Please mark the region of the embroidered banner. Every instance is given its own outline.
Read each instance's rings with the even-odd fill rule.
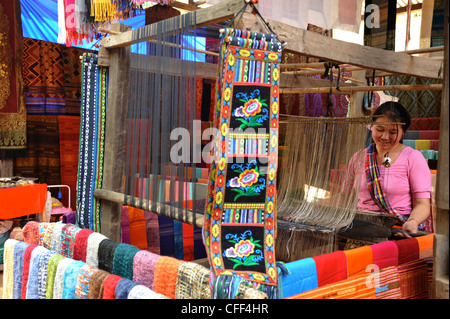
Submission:
[[[222,35],[222,56],[219,62],[219,74],[217,84],[217,97],[214,124],[219,131],[215,139],[214,161],[211,165],[203,234],[213,274],[217,276],[224,274],[238,275],[249,281],[273,287],[277,285],[274,243],[276,234],[276,181],[278,140],[279,70],[282,46],[274,40],[274,35],[249,32],[233,29],[226,29]]]

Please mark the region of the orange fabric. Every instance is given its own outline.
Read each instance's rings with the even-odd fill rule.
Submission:
[[[128,206],[129,226],[129,230],[130,244],[135,246],[140,249],[147,250],[148,246],[147,239],[147,233],[145,219],[144,210]]]
[[[0,219],[10,219],[44,212],[47,196],[47,184],[34,184],[30,185],[0,189]]]
[[[183,260],[188,261],[193,261],[194,259],[194,226],[190,225],[186,223],[182,223],[183,245]],[[188,200],[184,202],[187,208],[192,209],[192,200]]]
[[[428,249],[432,249],[433,247],[434,234],[431,234],[423,236],[415,237],[417,239],[419,246],[419,252],[424,251]]]
[[[154,291],[163,295],[171,299],[175,299],[175,291],[177,279],[178,270],[180,266],[183,261],[171,257],[163,256],[158,259],[155,266],[154,279]]]
[[[331,284],[326,285],[306,292],[289,297],[286,299],[376,299],[375,288],[373,277],[367,274],[362,274]]]
[[[370,246],[364,246],[359,248],[343,251],[346,255],[347,259],[347,271],[349,277],[355,275],[366,273],[366,269],[367,265],[373,264],[373,252]]]

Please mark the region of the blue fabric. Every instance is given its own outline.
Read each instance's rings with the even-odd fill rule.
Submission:
[[[126,278],[122,278],[117,284],[115,290],[115,299],[128,299],[128,294],[131,289],[137,285],[138,285],[138,283]]]
[[[64,273],[64,283],[62,295],[62,299],[75,299],[75,295],[77,280],[77,278],[81,271],[81,267],[86,264],[82,261],[74,261],[69,264],[66,268],[65,272]]]
[[[13,299],[21,299],[22,282],[23,268],[23,264],[25,251],[29,244],[21,241],[14,245],[14,252],[13,275],[13,280],[14,278],[13,287]]]
[[[285,264],[285,266],[288,270],[290,274],[283,273],[281,272],[279,285],[280,289],[280,298],[285,298],[307,291],[318,288],[318,283],[316,265],[314,259],[310,258],[303,259]]]

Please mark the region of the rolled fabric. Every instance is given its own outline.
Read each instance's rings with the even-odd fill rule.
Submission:
[[[14,239],[7,239],[4,244],[4,258],[3,281],[3,290],[2,299],[13,299],[14,274],[14,248],[18,241]]]
[[[131,280],[127,278],[122,278],[117,284],[114,291],[115,295],[115,299],[128,299],[128,294],[130,290],[134,287],[138,285],[138,283]]]
[[[57,268],[55,275],[53,291],[53,299],[63,299],[64,282],[65,272],[67,268],[71,263],[76,262],[72,258],[68,258],[66,257],[59,262]]]
[[[116,275],[111,274],[105,279],[103,287],[103,298],[101,299],[115,299],[115,289],[119,281],[124,279]]]
[[[91,278],[91,281],[89,290],[88,295],[88,299],[102,299],[103,295],[103,290],[104,282],[107,277],[111,275],[110,273],[100,269],[94,273]]]
[[[65,224],[61,232],[61,249],[60,254],[68,258],[73,258],[73,255],[75,243],[75,239],[77,234],[81,229],[71,224]]]
[[[64,275],[63,284],[62,299],[74,299],[78,276],[79,275],[81,271],[81,267],[85,265],[85,263],[81,261],[77,261],[75,260],[67,266],[65,270]]]
[[[149,288],[140,284],[133,287],[132,287],[128,294],[128,299],[168,299],[168,298],[160,294],[155,292]]]
[[[77,260],[81,260],[86,263],[86,258],[87,244],[88,238],[93,232],[92,230],[88,229],[82,229],[76,234],[75,239],[75,243],[74,248],[73,259]]]
[[[23,263],[22,278],[21,299],[26,299],[26,293],[29,275],[29,269],[32,251],[39,245],[33,244],[29,244],[29,245],[26,249],[24,255]]]
[[[393,266],[398,266],[398,248],[396,244],[392,241],[387,241],[368,246],[373,250],[374,265],[377,265],[379,269],[382,269]]]
[[[40,256],[39,260],[38,281],[38,299],[46,299],[47,276],[48,272],[48,263],[51,257],[52,257],[57,254],[56,253],[45,248],[47,250]]]
[[[100,242],[98,250],[98,264],[99,264],[98,268],[106,271],[112,273],[113,269],[113,264],[114,254],[115,250],[119,243],[116,242],[109,239],[105,239]]]
[[[24,239],[25,242],[29,244],[34,244],[39,245],[39,222],[33,221],[29,221],[24,227],[22,232]]]
[[[125,278],[132,280],[133,278],[133,261],[136,254],[140,249],[132,245],[123,243],[119,243],[116,248],[114,252],[113,263],[113,269],[112,273]]]
[[[185,262],[180,265],[178,270],[175,291],[175,299],[211,299],[211,291],[209,285],[210,270],[203,266],[199,264],[192,262]]]
[[[53,299],[54,287],[55,277],[58,265],[60,261],[67,258],[59,254],[54,254],[48,261],[47,277],[46,284],[46,299]]]
[[[90,281],[92,276],[95,272],[99,270],[98,268],[85,264],[80,268],[80,272],[77,278],[77,283],[76,285],[74,299],[88,299],[88,294],[90,286]]]
[[[25,251],[29,244],[20,241],[15,245],[14,250],[14,264],[13,272],[14,276],[13,295],[13,299],[20,299],[21,297],[22,282],[23,268],[23,262]]]
[[[155,268],[154,283],[154,291],[164,295],[171,299],[175,299],[175,292],[178,270],[183,261],[170,257],[163,256],[157,260]]]
[[[107,239],[107,237],[102,234],[95,232],[89,236],[87,241],[86,256],[86,263],[94,267],[99,267],[98,262],[98,253],[99,245],[102,240]]]
[[[154,285],[154,277],[156,262],[161,256],[146,250],[141,250],[134,255],[133,268],[133,280],[147,287],[153,291]]]

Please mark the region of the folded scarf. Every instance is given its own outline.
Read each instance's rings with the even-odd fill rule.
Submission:
[[[14,276],[13,295],[13,299],[20,299],[21,297],[22,282],[23,266],[23,262],[25,251],[29,244],[28,244],[24,242],[19,242],[15,245],[14,250],[14,261],[13,272]]]
[[[85,265],[85,263],[81,261],[78,261],[74,260],[73,262],[68,265],[67,266],[65,270],[64,275],[63,284],[62,299],[74,299],[75,297],[75,293],[78,275],[79,275],[81,271],[81,267]]]
[[[365,157],[365,162],[366,182],[369,192],[369,193],[374,201],[380,209],[387,213],[398,217],[401,222],[405,221],[404,217],[399,213],[392,207],[387,199],[386,195],[380,181],[380,174],[378,166],[376,159],[376,148],[373,142],[369,147]]]
[[[98,250],[98,264],[99,264],[98,268],[106,271],[112,273],[113,269],[113,264],[114,254],[115,250],[119,243],[109,239],[105,239],[100,242]]]
[[[335,252],[324,254],[318,256],[312,257],[316,264],[318,283],[319,287],[346,279],[347,279],[347,261],[345,253],[342,251],[335,251]],[[330,265],[334,265],[331,268]]]
[[[53,250],[51,244],[52,244],[53,230],[56,224],[54,223],[45,223],[44,227],[43,228],[43,233],[42,246],[50,250]]]
[[[138,285],[138,283],[126,278],[124,278],[118,282],[115,288],[115,299],[128,299],[128,294],[130,290],[134,287]]]
[[[397,244],[398,250],[398,261],[399,265],[419,259],[419,246],[418,242],[416,238],[406,238],[408,239],[404,239],[395,241],[396,246]]]
[[[95,267],[99,267],[98,262],[98,253],[99,245],[101,241],[107,238],[106,236],[97,232],[94,232],[89,236],[87,241],[86,256],[86,263],[90,265]]]
[[[354,249],[348,250],[344,250],[347,260],[347,271],[348,277],[361,274],[367,273],[366,269],[368,265],[373,264],[373,254],[372,249],[368,246],[365,246]]]
[[[61,234],[61,249],[60,254],[68,258],[73,258],[73,254],[75,242],[75,239],[77,234],[81,229],[71,224],[66,224],[63,228]]]
[[[26,299],[38,299],[38,283],[39,261],[42,254],[48,250],[41,246],[37,246],[32,252],[31,254],[29,270],[29,276],[26,291]]]
[[[46,284],[46,299],[53,299],[55,277],[58,265],[60,261],[64,259],[67,258],[59,254],[54,254],[48,261],[47,277]]]
[[[152,290],[154,289],[154,277],[156,262],[161,256],[153,253],[146,250],[141,250],[134,255],[133,268],[133,280],[147,287]]]
[[[101,299],[115,299],[115,289],[119,281],[124,279],[116,275],[111,274],[105,279],[103,287],[103,298]]]
[[[203,266],[196,263],[190,262],[183,262],[179,267],[177,277],[175,292],[175,299],[211,299],[211,291],[209,285],[210,270]]]
[[[157,260],[155,268],[154,283],[154,291],[163,295],[171,299],[175,299],[175,291],[178,271],[179,267],[183,262],[174,258],[170,257],[163,256]]]
[[[57,222],[53,228],[51,244],[51,250],[56,252],[57,254],[61,254],[61,235],[64,224],[58,223]]]
[[[168,299],[168,298],[164,296],[153,291],[147,287],[142,285],[137,285],[133,287],[132,288],[128,294],[128,299]]]
[[[89,290],[88,295],[88,299],[102,299],[103,295],[103,290],[104,282],[107,277],[111,275],[111,274],[103,270],[99,270],[94,273],[91,278],[91,281]]]
[[[90,286],[90,281],[93,274],[99,269],[86,264],[81,267],[80,272],[80,273],[77,278],[77,283],[75,288],[75,292],[74,299],[88,299],[88,294]]]
[[[64,282],[65,272],[67,268],[67,267],[72,263],[76,261],[71,258],[63,258],[58,264],[57,269],[55,275],[53,293],[53,299],[63,299]]]
[[[24,239],[25,242],[29,244],[34,244],[39,245],[39,222],[33,221],[29,221],[23,228],[22,232]]]
[[[398,248],[396,244],[392,241],[387,241],[368,246],[372,249],[373,255],[373,261],[374,265],[377,265],[380,270],[389,267],[394,266],[398,266]]]
[[[88,238],[93,232],[92,230],[88,229],[82,229],[76,234],[75,239],[75,243],[74,248],[73,259],[77,260],[81,260],[86,263],[86,258],[87,244]]]
[[[2,299],[13,299],[14,275],[14,251],[15,245],[20,242],[14,239],[13,239],[7,239],[4,244],[4,258],[3,281],[3,290]]]
[[[31,255],[32,251],[37,247],[39,247],[35,244],[29,244],[25,251],[24,256],[23,263],[22,278],[21,299],[26,299],[26,293],[29,275],[29,270]]]
[[[280,276],[279,289],[280,298],[285,298],[307,291],[318,288],[318,280],[317,273],[316,264],[313,258],[305,258],[296,261],[285,264],[285,266],[289,273],[285,273],[281,271],[279,272]]]
[[[430,234],[428,235],[416,237],[417,240],[419,245],[419,255],[420,259],[429,258],[433,256],[433,244],[434,234]]]
[[[113,263],[113,269],[112,273],[125,278],[132,280],[133,278],[133,261],[136,254],[140,249],[132,245],[128,244],[121,243],[117,245],[117,246],[114,252]]]
[[[57,254],[56,253],[45,248],[43,249],[46,249],[39,259],[38,280],[38,299],[46,299],[47,275],[48,271],[48,263],[51,257],[52,257]]]

